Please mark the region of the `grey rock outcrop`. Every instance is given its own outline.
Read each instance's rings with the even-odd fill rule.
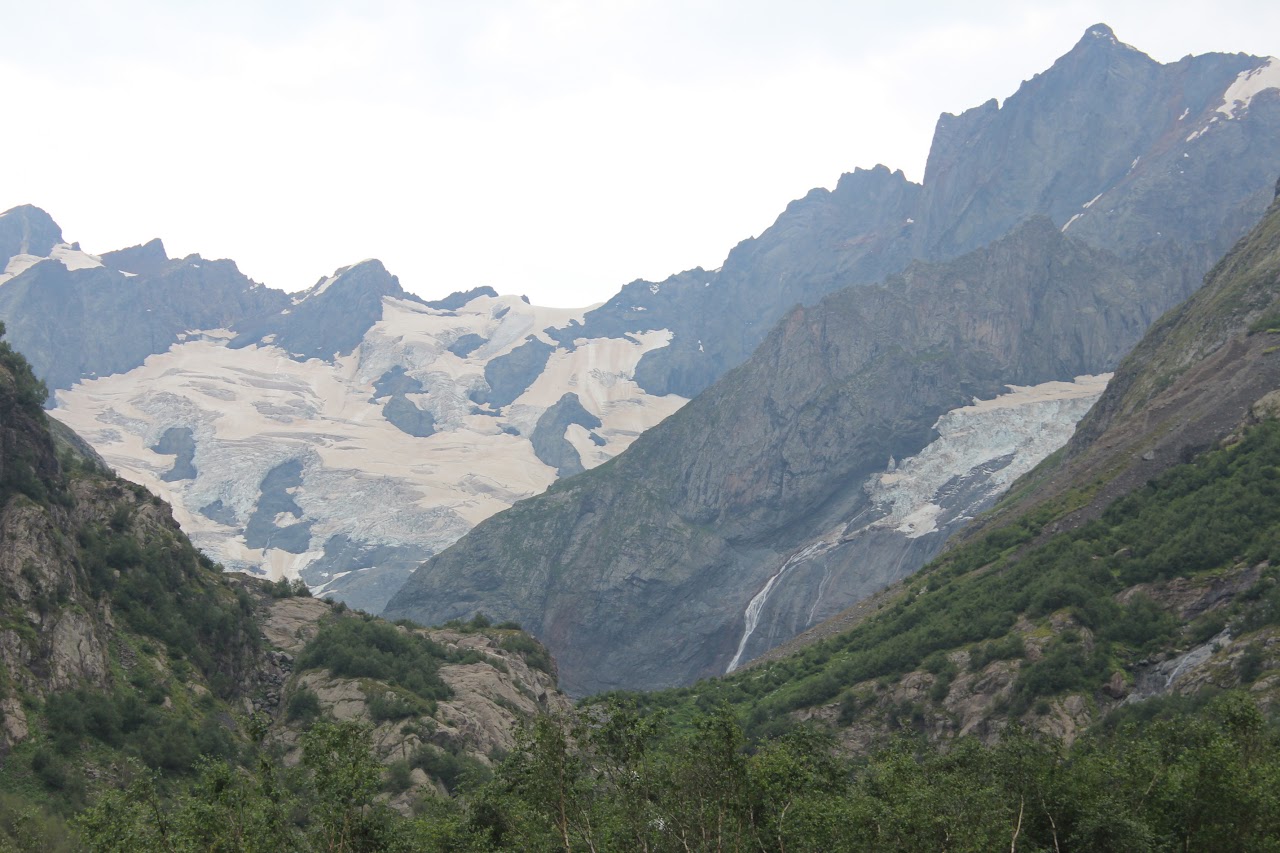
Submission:
[[[104,266],[124,273],[149,276],[159,274],[170,261],[160,239],[156,238],[144,244],[101,254],[101,260]]]
[[[12,257],[22,254],[44,257],[50,253],[55,245],[62,243],[62,230],[45,211],[32,205],[21,205],[0,214],[0,273]]]
[[[547,409],[539,419],[530,438],[535,455],[546,464],[556,468],[560,477],[570,476],[585,470],[578,452],[566,438],[565,433],[569,426],[577,425],[591,431],[602,426],[600,419],[586,410],[575,393],[567,392],[552,406]]]
[[[809,304],[844,286],[873,283],[904,268],[912,259],[945,260],[993,241],[1032,215],[1044,215],[1094,247],[1151,258],[1156,273],[1181,275],[1181,289],[1192,290],[1211,265],[1255,223],[1270,199],[1273,176],[1280,167],[1280,90],[1255,94],[1245,110],[1222,113],[1224,94],[1239,76],[1263,65],[1266,60],[1241,54],[1206,54],[1163,65],[1120,41],[1106,25],[1094,25],[1055,65],[1025,83],[1001,105],[995,99],[958,115],[943,114],[938,121],[922,185],[882,166],[843,175],[833,191],[815,190],[791,204],[770,228],[734,248],[718,271],[690,270],[661,282],[634,281],[565,336],[665,328],[674,333],[670,346],[648,354],[637,370],[637,379],[649,392],[693,396],[746,357],[793,304]]]
[[[509,405],[528,388],[545,367],[555,347],[531,335],[527,341],[504,355],[493,359],[486,364],[484,372],[487,389],[478,389],[470,396],[474,401],[498,409]]]
[[[271,343],[301,360],[312,358],[331,360],[337,356],[349,354],[360,343],[366,332],[383,317],[383,300],[386,296],[420,302],[419,298],[404,291],[396,277],[388,273],[380,261],[371,259],[339,270],[291,300],[291,306],[279,313],[236,324],[235,329],[238,333],[228,346],[235,348],[261,343]]]
[[[244,317],[280,310],[288,301],[286,294],[260,286],[241,274],[231,260],[210,261],[194,255],[180,260],[168,261],[152,274],[129,275],[105,266],[71,269],[55,259],[39,261],[0,287],[0,320],[6,323],[12,344],[28,358],[36,372],[53,389],[68,388],[81,379],[123,372],[142,364],[149,355],[162,352],[194,330],[223,328]]]

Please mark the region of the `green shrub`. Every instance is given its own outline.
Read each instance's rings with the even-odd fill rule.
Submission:
[[[310,723],[320,716],[321,710],[319,697],[312,689],[301,687],[292,692],[286,704],[286,718],[289,722]]]
[[[525,633],[514,633],[503,637],[499,642],[499,647],[513,653],[519,654],[529,667],[550,674],[554,673],[555,668],[554,661],[549,652],[537,641]]]
[[[297,657],[298,670],[326,668],[339,677],[376,679],[397,686],[422,699],[437,700],[449,698],[453,693],[437,674],[441,662],[450,662],[457,657],[438,644],[418,634],[398,628],[374,617],[355,616],[330,619],[323,623],[317,635]]]

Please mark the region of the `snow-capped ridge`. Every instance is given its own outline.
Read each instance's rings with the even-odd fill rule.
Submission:
[[[1251,70],[1240,73],[1223,95],[1223,103],[1216,112],[1228,120],[1236,118],[1249,108],[1251,102],[1255,96],[1269,89],[1280,89],[1280,60],[1275,57],[1268,57],[1263,64]]]

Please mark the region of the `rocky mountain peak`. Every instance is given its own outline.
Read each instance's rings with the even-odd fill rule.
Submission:
[[[1091,39],[1108,40],[1114,43],[1117,42],[1114,32],[1110,26],[1104,23],[1098,23],[1088,28],[1081,40]]]
[[[367,259],[338,270],[332,275],[322,279],[306,291],[293,297],[291,305],[279,314],[265,317],[237,326],[238,335],[230,346],[241,347],[257,343],[269,343],[286,350],[296,357],[330,359],[336,355],[350,353],[369,329],[382,318],[384,297],[422,301],[403,289],[397,277],[389,273],[378,259]]]
[[[0,270],[14,255],[27,254],[43,257],[49,255],[53,247],[63,242],[61,229],[48,213],[40,208],[29,204],[15,207],[0,214]]]
[[[331,275],[321,279],[309,289],[295,296],[293,302],[298,306],[317,299],[329,302],[346,302],[352,300],[362,301],[371,297],[379,299],[384,296],[399,298],[411,298],[402,287],[397,277],[389,273],[380,260],[369,258],[337,270]]]
[[[138,275],[155,275],[169,260],[161,239],[155,238],[145,243],[105,253],[100,256],[104,266],[122,272]]]
[[[1119,40],[1110,26],[1104,23],[1099,23],[1088,27],[1081,38],[1066,56],[1070,56],[1082,53],[1093,53],[1097,54],[1112,53],[1131,53],[1144,58],[1150,62],[1154,62],[1141,51]]]
[[[477,298],[482,297],[496,298],[500,295],[491,286],[480,286],[464,291],[455,291],[442,299],[426,302],[426,306],[440,310],[452,311],[462,307]]]

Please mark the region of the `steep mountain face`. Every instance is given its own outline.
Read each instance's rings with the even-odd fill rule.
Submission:
[[[54,247],[62,243],[61,229],[45,211],[30,205],[22,205],[0,214],[0,261],[7,267],[12,259],[21,255],[47,257]],[[6,268],[2,274],[9,274]]]
[[[1004,482],[999,447],[943,484],[911,490],[921,501],[899,516],[871,479],[888,461],[921,452],[937,419],[974,395],[993,397],[1003,383],[1041,383],[1110,368],[1153,318],[1193,290],[1203,272],[1264,208],[1280,161],[1280,96],[1269,59],[1213,54],[1162,66],[1097,25],[1073,50],[1006,100],[940,120],[923,187],[881,168],[844,177],[834,193],[816,191],[793,205],[762,238],[739,245],[718,272],[691,271],[659,284],[637,282],[583,320],[586,330],[650,323],[672,330],[671,344],[643,358],[634,374],[643,387],[695,391],[743,356],[790,300],[808,301],[841,286],[860,285],[917,257],[945,259],[993,240],[1030,216],[1045,214],[1022,234],[1037,246],[962,282],[953,301],[912,293],[933,311],[972,317],[947,348],[927,336],[937,318],[902,318],[897,307],[869,296],[817,345],[803,333],[805,313],[788,315],[743,370],[728,374],[706,392],[707,400],[631,451],[632,459],[520,510],[506,524],[480,528],[454,552],[430,562],[389,605],[388,612],[457,616],[472,610],[518,615],[558,652],[571,691],[662,685],[724,671],[923,564],[955,525],[989,503]],[[1108,275],[1055,269],[1051,229],[1104,252]],[[986,307],[990,292],[972,280],[1007,277],[1035,295],[1021,315]],[[1104,313],[1038,327],[1037,313],[1087,294],[1103,303],[1074,308]],[[995,341],[1013,342],[975,387],[972,366],[956,367]],[[863,349],[845,376],[830,369],[838,335],[855,338]],[[823,385],[861,410],[816,406]],[[932,359],[937,376],[904,375],[905,365]],[[1054,423],[1068,429],[1079,408],[1057,411]],[[942,521],[926,531],[910,526],[927,518]],[[633,625],[611,614],[643,612]],[[825,434],[810,422],[836,423]],[[593,618],[611,627],[589,630]]]
[[[389,274],[379,261],[371,259],[341,269],[292,299],[289,307],[278,313],[236,324],[237,336],[228,344],[233,350],[253,344],[270,343],[299,360],[314,358],[329,360],[341,355],[349,355],[360,343],[367,331],[383,317],[383,297],[422,303],[420,299],[404,291],[396,277]]]
[[[939,435],[914,456],[897,463],[891,456],[886,472],[869,477],[863,486],[867,501],[854,517],[835,526],[793,553],[745,607],[740,638],[727,672],[842,610],[847,602],[862,599],[927,562],[951,535],[992,504],[1014,480],[1067,441],[1075,425],[1102,392],[1110,375],[1080,377],[1074,382],[1049,382],[1013,390],[998,397],[946,412],[932,427]]]
[[[191,683],[224,699],[232,697],[257,663],[256,637],[232,593],[184,539],[165,508],[140,489],[108,475],[89,457],[79,455],[74,442],[51,435],[41,408],[45,391],[23,359],[0,341],[0,587],[3,612],[0,617],[0,752],[7,752],[35,733],[37,713],[51,696],[81,690],[120,695],[153,678],[164,659],[186,658]],[[149,708],[138,712],[148,725],[183,725],[186,717]],[[160,695],[191,696],[185,684],[162,686]],[[158,643],[166,651],[141,651],[143,642]]]
[[[579,694],[612,688],[668,685],[723,671],[744,659],[740,652],[744,632],[775,643],[919,566],[941,543],[942,536],[921,540],[924,517],[945,511],[926,496],[890,529],[903,528],[886,548],[873,523],[891,516],[893,478],[881,476],[889,459],[919,456],[918,467],[928,469],[930,453],[922,452],[938,435],[932,426],[975,398],[995,398],[1005,384],[1038,385],[1062,377],[1096,374],[1115,364],[1167,300],[1163,282],[1130,277],[1110,253],[1097,252],[1064,237],[1053,223],[1037,218],[994,245],[944,265],[915,265],[882,286],[851,287],[811,308],[796,308],[747,363],[638,440],[625,454],[481,525],[448,551],[425,564],[387,606],[389,617],[408,616],[426,623],[481,611],[518,620],[545,641],[559,659],[566,689]],[[953,521],[981,506],[993,489],[993,476],[1021,449],[1033,463],[1051,448],[986,443],[970,464],[933,481],[924,493],[950,492],[946,511]],[[1040,416],[1068,428],[1084,407],[1055,407],[1053,416]],[[775,610],[755,606],[761,591],[776,597]],[[920,532],[904,517],[919,509]]]
[[[1273,483],[1280,442],[1280,211],[1278,200],[1257,228],[1215,267],[1201,290],[1158,322],[1124,361],[1065,449],[1018,481],[994,511],[968,526],[926,570],[755,661],[746,677],[699,686],[701,702],[745,691],[743,714],[768,719],[781,714],[828,725],[854,750],[866,750],[887,732],[905,726],[939,739],[969,734],[995,741],[1012,721],[1070,741],[1112,711],[1128,708],[1143,719],[1145,703],[1166,698],[1192,705],[1215,691],[1244,689],[1266,710],[1280,704],[1280,596],[1277,585],[1280,524]]]
[[[1049,69],[1026,82],[1000,106],[994,100],[956,116],[941,116],[927,164],[916,238],[917,251],[922,257],[943,258],[983,245],[1034,213],[1047,215],[1086,243],[1118,251],[1141,249],[1156,244],[1207,246],[1195,258],[1206,267],[1222,255],[1257,219],[1270,200],[1266,189],[1274,177],[1276,150],[1268,141],[1251,142],[1254,133],[1271,134],[1280,115],[1280,91],[1260,91],[1280,84],[1273,59],[1215,53],[1163,65],[1117,39],[1106,25],[1097,25]],[[1263,81],[1257,97],[1236,103],[1241,78]],[[1261,155],[1247,164],[1223,165],[1247,151]],[[1209,191],[1226,170],[1233,172],[1222,192]]]
[[[558,476],[600,464],[683,403],[683,398],[645,395],[631,377],[643,353],[666,342],[666,332],[557,344],[544,329],[560,329],[579,312],[539,308],[487,289],[432,303],[407,295],[378,262],[368,261],[341,270],[294,298],[279,314],[195,334],[135,369],[59,391],[54,415],[83,435],[124,475],[164,496],[195,543],[229,569],[305,580],[310,586],[368,611],[379,611],[417,565],[454,541],[482,519],[544,489]]]
[[[1274,355],[1274,330],[1280,327],[1280,316],[1275,306],[1280,278],[1280,211],[1274,203],[1265,219],[1216,266],[1201,290],[1158,322],[1119,367],[1103,396],[1080,424],[1057,465],[1036,472],[1035,488],[1023,488],[964,536],[970,538],[1019,518],[1089,482],[1106,482],[1097,500],[1058,521],[1072,526],[1094,517],[1109,500],[1140,486],[1152,477],[1226,440],[1243,426],[1272,415],[1277,404],[1270,392],[1280,386],[1280,373]]]
[[[60,242],[44,250],[45,258],[29,252],[10,259],[0,282],[0,319],[7,323],[11,343],[28,357],[40,377],[53,389],[68,388],[83,378],[124,372],[142,364],[149,355],[164,352],[194,330],[221,328],[237,320],[280,309],[289,301],[285,294],[258,285],[241,274],[231,260],[206,261],[196,254],[181,260],[168,260],[158,240],[144,246],[108,254],[105,260]],[[48,220],[47,214],[26,213],[32,221]],[[55,225],[45,236],[61,232]],[[39,249],[45,244],[32,243],[28,248]]]
[[[1163,65],[1118,40],[1106,25],[1096,25],[1050,69],[1028,81],[1002,105],[993,100],[956,116],[945,114],[939,119],[922,186],[882,167],[843,176],[834,191],[816,190],[790,205],[769,230],[733,249],[720,270],[691,270],[660,283],[634,282],[583,320],[586,328],[612,331],[665,328],[674,334],[670,346],[647,355],[637,370],[637,381],[650,392],[694,396],[729,368],[742,362],[793,304],[809,304],[844,286],[874,282],[903,269],[911,259],[945,260],[993,241],[1030,216],[1044,215],[1092,246],[1147,257],[1154,273],[1180,276],[1183,294],[1198,285],[1203,273],[1255,222],[1266,206],[1280,155],[1280,60],[1214,53]]]
[[[826,294],[850,284],[875,282],[905,266],[912,256],[907,238],[921,189],[902,174],[879,166],[843,175],[834,190],[816,189],[790,204],[774,224],[757,238],[746,239],[732,250],[719,270],[687,270],[659,283],[637,281],[624,286],[617,295],[585,317],[582,328],[568,328],[562,337],[669,329],[673,337],[665,352],[647,355],[637,370],[637,380],[649,393],[694,396],[749,355],[786,311],[796,304],[811,304]]]

